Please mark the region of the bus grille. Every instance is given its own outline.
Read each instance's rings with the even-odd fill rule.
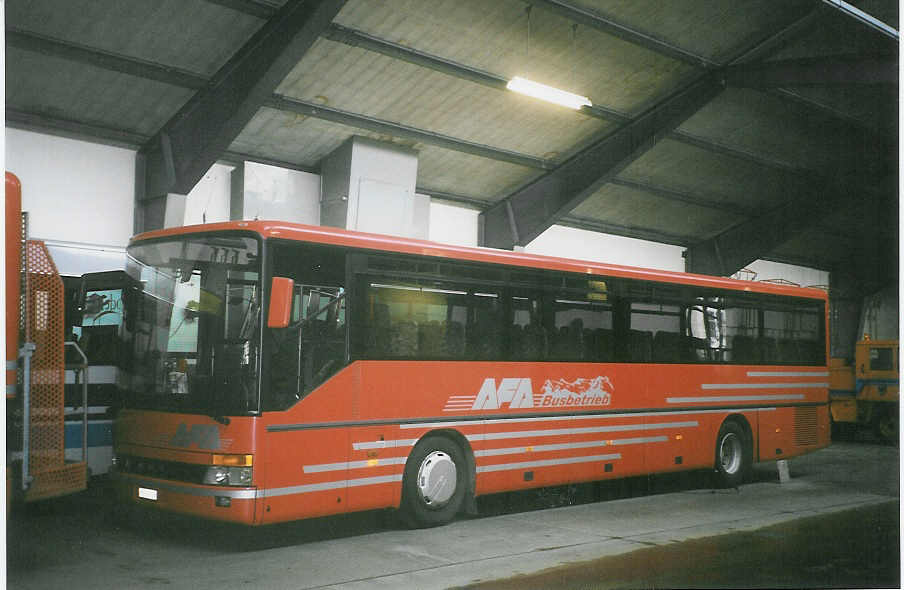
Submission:
[[[120,472],[182,482],[202,484],[208,465],[203,465],[153,459],[125,455],[118,456],[116,469]]]
[[[794,415],[794,441],[796,446],[811,446],[816,445],[818,441],[817,426],[817,407],[809,406],[811,407],[796,407]]]

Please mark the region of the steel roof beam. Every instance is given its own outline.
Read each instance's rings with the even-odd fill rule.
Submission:
[[[88,140],[114,146],[137,150],[149,140],[149,136],[121,129],[83,123],[39,113],[6,108],[6,122],[10,127],[62,136],[82,140]],[[226,149],[218,160],[230,163],[252,162],[311,173],[319,173],[318,168]]]
[[[233,164],[238,164],[244,162],[250,162],[283,168],[289,170],[299,171],[314,174],[320,174],[319,166],[308,166],[284,161],[239,151],[228,150],[223,152],[219,160]]]
[[[288,0],[251,38],[170,120],[142,150],[147,162],[145,188],[137,192],[148,199],[171,193],[187,194],[196,183],[229,145],[326,28],[344,4],[346,0]]]
[[[403,45],[379,38],[364,32],[333,23],[324,32],[323,37],[332,41],[364,49],[458,78],[499,90],[505,90],[508,80],[499,75],[459,63]]]
[[[899,39],[899,32],[893,27],[872,16],[852,5],[842,0],[823,0],[824,4],[832,7],[872,29],[897,42]]]
[[[588,218],[570,215],[566,215],[557,221],[556,225],[558,225],[623,237],[643,240],[683,247],[687,247],[690,241],[687,237],[651,229],[607,223]]]
[[[824,7],[818,6],[778,31],[762,40],[732,60],[730,65],[760,61],[777,53],[791,43],[797,40],[806,33],[830,12]]]
[[[601,31],[630,43],[679,61],[704,68],[713,68],[719,65],[707,58],[674,45],[666,41],[619,23],[591,9],[576,6],[562,0],[524,0],[527,4],[539,7],[555,13],[573,22]]]
[[[6,107],[5,111],[6,123],[9,127],[32,131],[41,132],[81,140],[90,140],[113,146],[137,150],[148,141],[149,137],[145,135],[126,130],[89,124],[33,111],[24,111]]]
[[[153,80],[175,86],[196,90],[204,87],[209,80],[204,76],[177,68],[114,53],[8,27],[5,32],[6,41],[9,46],[44,55],[63,59],[145,79]]]
[[[848,203],[851,194],[856,194],[860,188],[843,183],[829,184],[808,182],[803,178],[794,178],[788,182],[784,192],[792,196],[787,203],[762,215],[744,222],[718,235],[688,247],[686,254],[686,271],[727,277],[757,259],[767,257],[769,253],[795,235],[819,225],[827,215]]]
[[[505,90],[506,80],[501,76],[416,50],[353,29],[332,24],[324,35],[328,39],[376,52],[458,78],[499,90]],[[724,155],[760,166],[782,171],[801,172],[800,168],[779,160],[723,144],[713,140],[675,130],[664,136],[719,155]],[[736,58],[732,63],[744,63],[750,56],[763,57],[787,43],[791,34],[775,34]],[[579,111],[586,115],[621,124],[629,123],[632,119],[628,114],[595,104],[592,108],[585,107]],[[818,17],[823,16],[823,10],[814,10],[785,29],[798,34],[814,25]],[[816,105],[805,103],[815,109]]]
[[[204,0],[209,3],[219,5],[236,11],[245,14],[265,20],[271,18],[277,10],[277,7],[269,3],[258,0]]]
[[[651,148],[658,140],[718,95],[724,87],[715,75],[707,75],[668,98],[638,117],[571,158],[552,171],[518,190],[481,214],[481,245],[504,248],[527,244],[566,215],[588,196],[614,177],[631,162]]]
[[[421,186],[417,186],[414,192],[429,196],[433,199],[444,201],[479,211],[486,209],[491,203],[474,197],[452,193],[447,191],[437,190]]]
[[[265,101],[266,106],[373,131],[407,138],[461,152],[542,170],[551,170],[555,165],[547,160],[511,151],[497,148],[399,124],[274,94]],[[190,89],[204,88],[210,80],[201,75],[143,61],[135,58],[84,47],[45,37],[13,30],[7,32],[7,38],[11,45],[46,55],[51,55],[114,71]],[[333,25],[326,37],[330,38],[341,33],[346,40],[361,39],[361,33]],[[496,80],[500,88],[505,89],[505,80],[486,73],[481,74],[475,69],[475,75],[472,81],[482,81],[487,85],[496,84],[491,80]],[[403,58],[410,61],[410,54],[403,54]],[[427,60],[439,60],[425,55]]]
[[[190,89],[203,88],[210,80],[199,74],[118,54],[111,53],[21,31],[9,30],[7,36],[9,44],[27,50],[88,64],[94,66]],[[377,52],[446,74],[501,90],[505,89],[506,80],[500,76],[383,40],[349,28],[331,24],[324,34],[325,38]],[[705,150],[771,168],[797,172],[798,169],[783,162],[724,145],[711,140],[674,130],[668,137]],[[614,122],[625,123],[631,120],[627,114],[596,105],[582,110],[584,114]],[[511,152],[503,157],[504,162],[515,159],[517,163],[540,169],[549,169],[548,164],[538,164],[537,159]],[[377,125],[377,120],[368,121],[351,113],[345,113],[351,125],[367,125],[370,129]],[[391,122],[378,122],[384,131],[401,136],[403,130]],[[471,151],[466,141],[457,146],[454,138],[444,137],[444,147],[457,150],[461,147]],[[491,147],[485,146],[479,155],[499,160]],[[809,18],[798,21],[810,26],[812,22],[812,13]],[[339,113],[323,113],[335,119]],[[433,140],[439,140],[440,135],[434,134]]]
[[[619,177],[615,177],[608,182],[610,184],[644,192],[669,200],[709,209],[721,211],[744,217],[749,217],[755,213],[754,209],[740,205],[697,196],[677,190]]]
[[[552,170],[556,165],[548,160],[455,138],[434,132],[408,126],[364,115],[349,112],[327,106],[274,94],[262,106],[338,123],[348,126],[408,139],[452,150],[541,170]]]
[[[828,57],[792,59],[764,62],[753,64],[747,63],[725,68],[726,83],[733,86],[752,88],[764,88],[792,86],[853,85],[898,84],[898,67],[897,60],[890,56],[833,56]]]
[[[508,79],[496,74],[380,38],[361,31],[333,23],[322,36],[332,41],[364,49],[463,80],[482,85],[497,90],[507,91]],[[584,106],[580,110],[583,114],[611,121],[624,122],[630,120],[630,115],[598,105]]]

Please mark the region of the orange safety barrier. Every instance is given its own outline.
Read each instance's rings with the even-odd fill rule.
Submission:
[[[26,244],[26,304],[25,341],[35,345],[30,368],[29,433],[29,475],[33,478],[25,496],[26,502],[75,492],[86,488],[86,464],[82,462],[67,464],[65,460],[64,437],[64,287],[53,261],[43,242],[28,240]]]
[[[18,331],[19,321],[20,292],[21,254],[22,226],[21,221],[21,185],[19,179],[13,174],[7,171],[5,183],[5,199],[6,215],[5,219],[6,285],[6,394],[8,398],[15,396],[17,382],[16,369],[19,335]]]

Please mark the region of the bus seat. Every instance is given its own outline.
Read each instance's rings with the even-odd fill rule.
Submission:
[[[461,322],[455,321],[449,321],[447,327],[445,334],[445,356],[449,356],[457,358],[464,354],[465,336],[464,327]]]
[[[685,350],[685,339],[681,334],[663,331],[657,331],[653,339],[653,362],[677,362],[686,359]]]
[[[634,330],[630,330],[629,335],[629,346],[630,360],[634,362],[650,362],[652,359],[652,333],[647,331]]]
[[[784,338],[779,340],[778,345],[778,350],[781,358],[788,362],[795,363],[800,362],[802,356],[796,340],[789,338]]]
[[[582,360],[584,357],[584,337],[583,320],[580,318],[574,318],[570,323],[568,333],[568,341],[567,348],[569,360]]]
[[[599,328],[594,331],[594,341],[593,345],[595,352],[590,358],[602,361],[610,361],[614,360],[614,335],[612,331],[607,329]]]
[[[390,331],[390,355],[400,357],[412,357],[416,355],[418,350],[418,328],[416,322],[409,320],[394,322]]]
[[[774,362],[779,359],[776,339],[771,337],[764,337],[758,340],[762,359],[765,362]]]
[[[440,323],[434,320],[419,324],[418,329],[418,341],[419,357],[433,358],[445,356],[445,322]]]
[[[391,318],[388,304],[375,304],[373,308],[374,317],[367,344],[369,353],[377,356],[390,353],[391,327]]]
[[[524,337],[522,341],[522,358],[526,360],[541,360],[546,358],[547,344],[547,338],[546,331],[542,326],[534,325],[529,325],[524,328]]]
[[[744,335],[737,335],[732,338],[731,344],[732,348],[733,360],[740,363],[754,363],[759,361],[757,351],[755,338]]]

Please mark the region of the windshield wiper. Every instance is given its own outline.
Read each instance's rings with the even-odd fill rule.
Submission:
[[[206,414],[215,421],[223,425],[229,425],[231,421],[229,417],[225,416],[218,415],[215,411],[211,413]]]

